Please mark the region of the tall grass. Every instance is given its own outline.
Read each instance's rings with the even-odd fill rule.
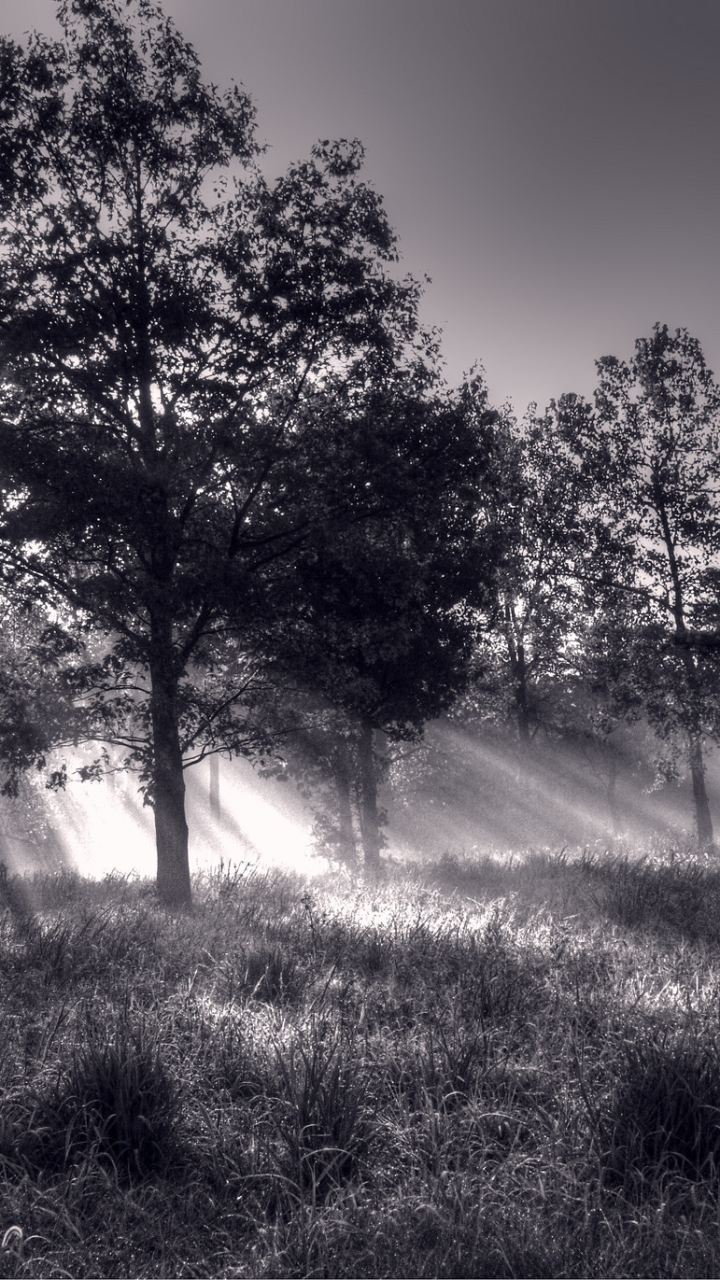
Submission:
[[[196,879],[194,912],[172,916],[159,907],[150,885],[114,877],[98,885],[67,873],[22,882],[5,875],[0,886],[0,1276],[694,1276],[720,1273],[720,871],[677,848],[543,853],[510,859],[445,859],[422,867],[390,868],[382,883],[367,884],[344,873],[309,882],[287,874],[234,866]]]

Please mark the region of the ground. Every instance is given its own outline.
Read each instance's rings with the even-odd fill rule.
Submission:
[[[118,877],[92,883],[66,872],[23,882],[6,878],[0,944],[4,1050],[0,1070],[0,1276],[691,1276],[719,1272],[720,1079],[717,1011],[720,994],[720,872],[678,844],[661,847],[526,852],[513,858],[458,858],[390,868],[373,885],[339,871],[312,879],[246,865],[223,866],[196,879],[194,911],[174,915],[159,908],[151,883]]]

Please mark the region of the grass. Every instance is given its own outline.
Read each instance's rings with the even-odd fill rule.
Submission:
[[[123,1276],[234,1277],[709,1276],[720,1272],[720,870],[676,847],[662,849],[529,853],[522,858],[446,859],[424,866],[390,867],[381,884],[365,884],[341,873],[312,881],[235,866],[196,879],[194,912],[172,916],[158,906],[151,885],[115,877],[97,884],[66,873],[23,881],[0,877],[0,1277]]]

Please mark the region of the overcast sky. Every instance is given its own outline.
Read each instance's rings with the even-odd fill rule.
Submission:
[[[290,160],[303,157],[318,137],[360,137],[367,149],[367,176],[382,193],[400,242],[406,271],[431,277],[423,304],[424,320],[443,327],[448,376],[454,383],[475,360],[483,364],[494,402],[510,398],[521,415],[531,399],[543,406],[564,391],[592,392],[595,358],[609,353],[630,357],[634,339],[649,333],[655,320],[687,328],[701,341],[709,364],[720,375],[720,4],[717,0],[341,0],[165,0],[164,6],[201,57],[206,77],[220,85],[239,79],[257,102],[260,139],[270,144],[268,167],[279,174]],[[18,36],[30,26],[53,31],[54,0],[0,0],[1,29]]]

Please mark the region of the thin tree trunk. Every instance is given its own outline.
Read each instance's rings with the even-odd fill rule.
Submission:
[[[528,703],[528,685],[524,646],[524,634],[522,626],[518,622],[514,606],[507,599],[504,606],[505,622],[505,635],[512,681],[514,705],[518,732],[518,743],[517,764],[515,778],[516,785],[527,789],[529,784],[528,769],[528,761],[530,745],[530,723]]]
[[[360,819],[365,868],[373,873],[380,870],[380,838],[377,805],[377,782],[373,746],[373,728],[369,721],[363,720],[361,724],[359,739],[360,791]]]
[[[708,849],[712,847],[714,842],[713,826],[706,786],[705,771],[702,744],[702,738],[699,732],[689,732],[689,761],[692,780],[698,843],[699,849]]]
[[[706,786],[705,767],[703,748],[703,737],[696,708],[698,697],[698,675],[694,657],[689,649],[683,649],[683,656],[692,717],[688,730],[688,756],[693,789],[698,848],[702,850],[713,848],[714,842],[713,826]],[[678,628],[677,633],[683,634],[684,624],[682,630]]]
[[[516,649],[516,675],[515,698],[519,739],[522,751],[526,752],[529,748],[530,740],[530,722],[528,702],[527,675],[525,661],[524,644],[519,642]]]
[[[188,905],[191,901],[188,840],[188,828],[185,812],[185,785],[176,700],[176,681],[174,673],[170,622],[164,619],[152,618],[153,639],[150,669],[151,687],[151,715],[153,738],[153,795],[157,857],[157,886],[159,899],[165,905],[172,907]]]
[[[220,767],[219,756],[214,753],[209,758],[210,777],[209,792],[209,797],[210,815],[215,821],[220,821],[221,817],[220,786]]]

